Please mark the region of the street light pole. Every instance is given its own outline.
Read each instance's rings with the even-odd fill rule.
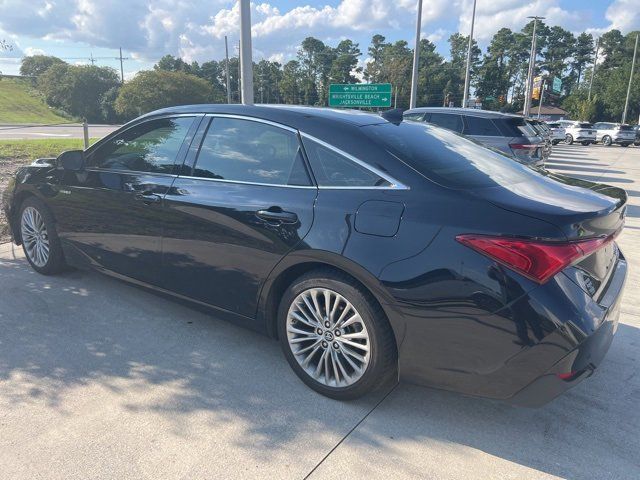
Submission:
[[[536,50],[536,35],[537,21],[545,18],[546,17],[534,16],[530,16],[534,21],[533,31],[528,73],[525,94],[525,98],[523,112],[523,117],[528,117],[530,113],[533,81],[533,76],[535,68]]]
[[[600,38],[598,37],[596,41],[596,45],[594,63],[591,74],[588,93],[588,101],[591,101],[591,95],[593,82],[596,69],[598,56],[599,42]]]
[[[414,51],[411,84],[410,108],[416,108],[417,94],[418,70],[421,26],[422,4],[422,0],[418,0],[417,12],[415,44]]]
[[[626,123],[626,119],[628,108],[631,89],[634,72],[637,52],[638,46],[638,40],[639,36],[637,33],[636,37],[631,69],[628,87],[626,98],[625,105],[622,118],[622,124]]]
[[[476,0],[474,0],[471,24],[471,28],[469,37],[467,57],[465,79],[465,81],[462,108],[467,107],[469,91],[470,83],[470,74],[471,62],[473,39],[474,28],[476,9]]]
[[[228,42],[226,34],[225,37],[225,43],[226,65],[226,80],[227,100],[227,104],[231,104],[230,78],[229,60],[228,43]]]
[[[246,105],[251,105],[254,103],[253,80],[252,48],[251,41],[251,25],[250,0],[240,0],[240,52],[242,95],[242,103]]]

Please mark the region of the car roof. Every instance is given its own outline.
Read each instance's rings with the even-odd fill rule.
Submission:
[[[148,113],[139,118],[145,118],[160,115],[197,113],[204,114],[224,114],[249,116],[272,121],[297,128],[315,121],[340,123],[358,126],[386,123],[388,122],[378,114],[349,109],[336,109],[320,107],[314,107],[287,105],[274,105],[210,104],[196,104],[165,108]]]
[[[419,107],[417,108],[411,109],[404,112],[405,114],[414,113],[424,113],[428,112],[433,113],[437,112],[442,113],[456,114],[469,116],[473,116],[485,118],[523,118],[522,116],[486,110],[469,108],[453,107]]]

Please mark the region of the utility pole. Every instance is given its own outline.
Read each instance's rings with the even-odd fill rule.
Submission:
[[[631,69],[628,87],[626,98],[625,105],[622,118],[622,124],[626,123],[626,118],[627,114],[630,95],[633,78],[638,46],[638,42],[639,36],[637,33],[636,37],[633,56]]]
[[[241,103],[241,86],[242,72],[242,68],[240,58],[240,41],[238,41],[238,44],[236,48],[238,49],[238,102]]]
[[[540,114],[544,99],[545,83],[545,79],[543,78],[541,83],[540,100],[539,104],[538,109],[537,119],[540,119]]]
[[[534,21],[531,48],[527,81],[525,92],[525,98],[524,102],[523,115],[525,118],[529,116],[530,112],[532,92],[533,76],[535,69],[535,62],[537,54],[536,51],[536,33],[537,21],[545,18],[546,17],[534,16],[530,16]]]
[[[93,64],[94,66],[96,60],[93,56],[92,52],[90,53],[90,57],[89,59],[93,67]]]
[[[471,24],[471,28],[469,37],[467,57],[464,90],[462,107],[465,108],[467,107],[469,91],[470,83],[470,73],[472,52],[473,38],[474,28],[476,9],[476,0],[474,0]]]
[[[123,60],[125,60],[122,55],[122,49],[120,46],[119,51],[119,56],[121,75],[121,83],[124,84],[123,62]]]
[[[591,101],[591,95],[593,82],[596,69],[597,65],[598,54],[599,46],[599,42],[600,38],[598,37],[596,41],[596,47],[595,52],[594,63],[591,74],[588,93],[588,101]]]
[[[227,37],[225,34],[224,40],[225,38],[225,43],[226,65],[226,76],[227,104],[231,104],[230,78],[230,68],[229,61],[228,42]]]
[[[254,103],[253,80],[252,48],[251,39],[251,25],[250,0],[240,0],[240,56],[242,83],[242,103],[246,105],[251,105]]]
[[[417,11],[416,31],[414,52],[412,72],[411,83],[410,108],[416,108],[417,94],[418,70],[421,26],[422,4],[422,0],[418,0]]]

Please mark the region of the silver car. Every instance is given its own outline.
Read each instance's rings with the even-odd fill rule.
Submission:
[[[610,146],[613,144],[617,144],[621,146],[626,147],[635,142],[636,135],[632,126],[624,124],[603,122],[598,122],[593,125],[596,130],[596,142],[602,142],[603,145]]]
[[[520,116],[476,109],[462,108],[422,107],[404,111],[404,119],[427,122],[466,135],[487,146],[501,151],[528,165],[539,166],[544,165],[547,150],[545,140],[527,120]]]
[[[596,142],[596,131],[592,124],[588,122],[583,122],[567,120],[561,120],[557,122],[565,128],[565,143],[571,145],[575,142],[578,142],[585,146],[592,144]]]

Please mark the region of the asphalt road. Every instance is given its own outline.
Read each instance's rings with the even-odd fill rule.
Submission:
[[[82,124],[66,124],[46,126],[38,125],[12,125],[0,124],[0,140],[5,139],[26,139],[49,138],[83,138],[83,133]],[[97,125],[89,124],[89,138],[99,138],[103,137],[119,128],[119,125]]]
[[[29,270],[21,254],[5,243],[0,250],[0,477],[10,479],[103,479],[290,478],[336,478],[531,479],[549,478],[640,479],[640,148],[559,146],[549,167],[565,173],[626,187],[630,195],[627,226],[619,241],[631,265],[618,333],[607,357],[595,375],[549,405],[533,410],[404,384],[356,402],[342,403],[323,398],[302,385],[287,365],[276,342],[165,299],[95,273],[73,272],[57,277],[42,277]]]

